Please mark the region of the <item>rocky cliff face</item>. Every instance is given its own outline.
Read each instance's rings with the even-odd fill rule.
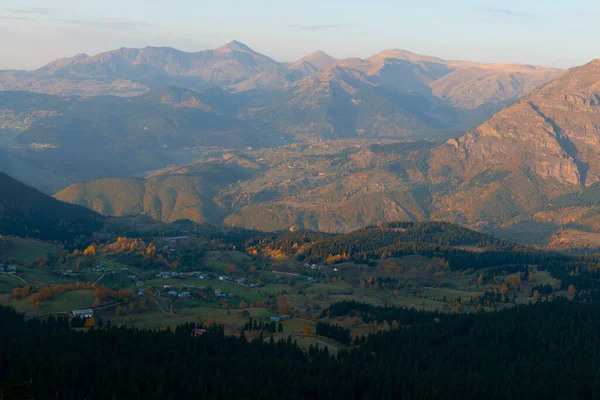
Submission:
[[[518,102],[498,113],[477,128],[457,139],[453,139],[433,151],[430,160],[432,182],[437,185],[448,184],[453,190],[438,200],[437,214],[444,218],[464,220],[469,223],[485,224],[499,222],[537,205],[543,204],[560,194],[577,191],[600,180],[600,71],[600,60],[572,69],[559,78],[535,91]],[[481,210],[487,208],[486,203],[494,205],[505,214],[497,221],[490,221]]]

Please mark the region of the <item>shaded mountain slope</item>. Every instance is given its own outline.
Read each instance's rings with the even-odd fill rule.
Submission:
[[[59,201],[19,182],[4,173],[0,173],[0,233],[6,235],[15,235],[50,240],[71,240],[83,235],[84,236],[90,235],[101,228],[103,224],[103,218],[98,214],[86,208],[73,205]]]

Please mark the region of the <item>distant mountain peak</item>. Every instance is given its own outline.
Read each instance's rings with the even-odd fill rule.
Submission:
[[[324,52],[320,50],[317,50],[310,53],[299,60],[295,64],[303,62],[307,62],[319,69],[323,68],[336,62],[337,60]]]
[[[321,50],[316,50],[308,54],[304,57],[301,59],[305,60],[307,59],[324,58],[334,60],[336,59],[333,57]]]
[[[223,50],[225,49],[242,51],[251,52],[255,52],[250,47],[236,40],[233,40],[216,50]]]
[[[423,55],[411,52],[406,50],[400,49],[389,49],[383,51],[368,58],[368,60],[382,59],[391,58],[400,59],[413,62],[428,62],[441,63],[444,61],[437,57]]]

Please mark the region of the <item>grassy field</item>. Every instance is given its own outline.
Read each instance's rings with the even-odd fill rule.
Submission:
[[[10,236],[7,236],[8,246],[0,248],[0,260],[4,260],[6,261],[10,259],[14,262],[23,265],[33,265],[38,258],[46,259],[48,254],[58,255],[62,249],[60,246],[34,239],[27,239]]]
[[[212,319],[218,324],[223,324],[228,331],[237,330],[247,321],[247,318],[241,316],[241,310],[232,310],[228,313],[225,309],[200,305],[193,307],[180,308],[176,314],[168,314],[160,311],[153,302],[149,301],[148,311],[141,313],[134,313],[129,315],[117,316],[114,310],[101,311],[98,315],[105,319],[110,319],[113,324],[134,324],[139,327],[154,329],[159,329],[169,327],[174,328],[178,325],[188,322],[193,322],[197,323],[201,322],[206,323]],[[247,310],[252,318],[267,318],[270,314],[264,309],[255,308]]]
[[[78,278],[71,278],[56,274],[54,271],[46,269],[36,268],[28,268],[20,267],[18,270],[18,275],[24,279],[29,284],[37,287],[45,285],[66,284],[75,283],[79,281],[85,281],[85,275]]]
[[[473,297],[477,295],[479,292],[468,291],[464,290],[445,288],[439,288],[425,287],[425,291],[427,295],[427,297],[433,299],[433,298],[440,299],[444,297],[448,299],[461,297],[462,300],[469,300]]]
[[[0,274],[0,294],[5,294],[12,293],[13,289],[17,287],[21,287],[25,285],[22,281],[15,277],[8,275],[4,274]]]
[[[276,341],[281,340],[287,340],[288,336],[291,336],[292,340],[297,342],[298,346],[305,351],[308,350],[311,345],[314,347],[318,344],[319,348],[327,347],[330,354],[336,354],[341,349],[345,348],[345,346],[338,342],[332,339],[320,336],[313,335],[291,334],[291,335],[286,332],[278,333],[273,336]]]
[[[22,312],[33,316],[37,315],[67,311],[71,311],[75,309],[88,308],[94,305],[93,290],[81,290],[79,291],[70,291],[60,295],[56,295],[53,300],[41,302],[39,310],[33,309],[29,303],[27,298],[17,300],[15,299],[7,299],[4,305],[8,305],[14,307],[17,311]]]

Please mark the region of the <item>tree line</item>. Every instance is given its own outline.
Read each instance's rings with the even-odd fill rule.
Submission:
[[[221,326],[208,327],[205,335],[192,337],[193,324],[180,325],[174,330],[152,330],[123,327],[90,328],[87,332],[71,330],[67,320],[25,321],[23,316],[8,308],[0,308],[0,381],[23,385],[28,393],[35,399],[155,399],[203,398],[212,399],[264,398],[305,399],[310,398],[353,399],[550,398],[559,399],[592,398],[600,396],[600,337],[597,333],[600,314],[599,305],[558,299],[529,306],[522,305],[496,312],[469,314],[446,314],[389,307],[380,307],[350,302],[334,305],[328,310],[330,315],[355,315],[365,320],[398,320],[400,328],[375,333],[353,347],[335,352],[330,349],[313,346],[305,353],[289,338],[279,341],[225,336]]]

